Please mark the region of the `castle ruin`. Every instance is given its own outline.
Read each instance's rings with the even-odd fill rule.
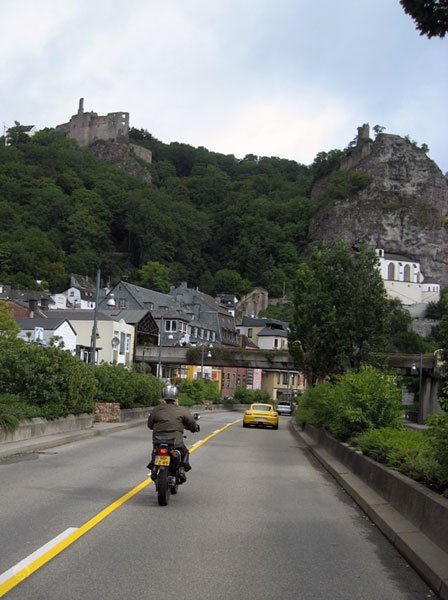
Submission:
[[[127,146],[128,150],[132,150],[135,155],[147,163],[152,163],[152,154],[150,150],[134,144],[129,143],[129,112],[119,112],[109,113],[105,116],[99,116],[94,112],[84,112],[84,98],[80,98],[78,110],[77,114],[73,115],[68,123],[61,124],[56,127],[57,130],[61,131],[68,137],[76,140],[81,147],[90,147],[97,142],[107,142]]]
[[[88,147],[98,140],[109,141],[114,143],[129,144],[129,113],[125,112],[118,112],[110,113],[105,116],[99,116],[94,112],[84,112],[84,98],[79,99],[79,106],[77,114],[73,115],[68,123],[56,126],[61,131],[68,137],[75,139],[81,147]]]

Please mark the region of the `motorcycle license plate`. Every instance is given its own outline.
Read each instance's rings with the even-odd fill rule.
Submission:
[[[156,465],[161,466],[169,466],[170,462],[170,457],[168,456],[162,456],[158,455],[156,458],[155,463]]]

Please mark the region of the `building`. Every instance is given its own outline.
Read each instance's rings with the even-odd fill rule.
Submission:
[[[133,365],[134,354],[134,343],[135,329],[133,325],[127,323],[122,319],[117,319],[112,316],[98,312],[97,317],[96,354],[96,363],[105,362],[111,364],[118,364],[129,367]],[[67,319],[76,331],[76,355],[85,362],[92,362],[93,337],[95,310],[66,310],[58,311],[52,310],[47,312],[48,320],[55,318]]]
[[[71,274],[70,281],[70,287],[65,291],[58,294],[52,294],[51,297],[54,303],[49,307],[56,310],[71,309],[91,310],[95,308],[96,298],[96,282],[91,279],[87,276],[83,276],[75,274]]]
[[[385,252],[383,248],[375,251],[379,261],[379,267],[384,284],[389,297],[394,298],[398,298],[403,304],[408,306],[436,302],[440,299],[440,285],[431,278],[423,275],[421,268],[420,263],[404,256]]]
[[[288,334],[289,328],[287,323],[276,319],[243,316],[241,324],[237,327],[240,334],[245,336],[254,343],[259,349],[274,350],[284,350],[288,348]]]
[[[65,317],[55,318],[30,318],[32,317],[23,318],[19,317],[14,319],[21,330],[17,336],[27,342],[37,342],[45,346],[53,344],[66,350],[74,354],[76,353],[77,333],[72,324]]]

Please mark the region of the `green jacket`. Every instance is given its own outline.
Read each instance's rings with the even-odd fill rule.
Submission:
[[[176,437],[176,445],[183,445],[183,433],[185,428],[194,433],[198,430],[198,425],[186,407],[168,403],[156,406],[149,415],[147,424],[148,428],[153,429],[153,441],[155,436],[172,437]]]

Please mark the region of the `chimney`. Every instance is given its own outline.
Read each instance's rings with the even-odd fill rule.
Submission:
[[[83,114],[84,110],[84,98],[80,98],[79,103],[78,114]]]

